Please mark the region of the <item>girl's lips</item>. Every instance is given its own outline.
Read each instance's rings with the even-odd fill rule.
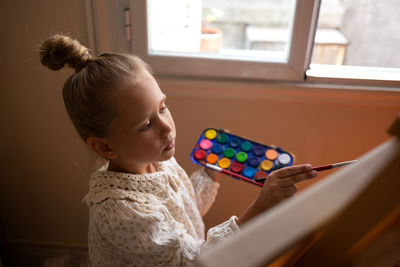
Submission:
[[[175,146],[175,141],[173,140],[165,147],[164,151],[167,151],[173,149]]]

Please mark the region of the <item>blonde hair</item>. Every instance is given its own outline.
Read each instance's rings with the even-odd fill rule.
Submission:
[[[89,136],[106,137],[111,123],[114,118],[116,112],[113,104],[113,97],[119,92],[129,87],[130,88],[136,84],[144,74],[152,74],[150,67],[142,60],[137,56],[125,54],[103,54],[97,57],[90,55],[89,50],[77,41],[68,36],[57,34],[44,41],[40,49],[40,60],[42,65],[46,66],[52,70],[58,70],[67,65],[75,70],[75,73],[70,76],[65,83],[63,89],[63,96],[65,105],[69,115],[75,127],[83,140],[86,141]]]

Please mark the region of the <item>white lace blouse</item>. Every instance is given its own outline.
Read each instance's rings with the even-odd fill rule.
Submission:
[[[195,258],[201,251],[219,240],[223,240],[233,233],[239,231],[235,216],[208,231],[206,241],[204,234],[204,224],[201,217],[208,211],[215,199],[218,190],[219,184],[209,177],[202,168],[191,175],[190,179],[182,168],[177,163],[174,158],[159,164],[157,172],[143,175],[136,175],[107,171],[107,163],[92,174],[89,185],[89,192],[83,200],[89,205],[89,252],[93,266],[191,266]]]

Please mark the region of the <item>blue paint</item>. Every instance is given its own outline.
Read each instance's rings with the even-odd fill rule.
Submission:
[[[250,165],[252,167],[257,168],[261,162],[259,158],[257,157],[251,157],[249,158],[248,159],[248,163],[247,161],[248,165]]]
[[[230,146],[234,148],[238,148],[239,147],[241,143],[240,139],[236,137],[232,137],[229,143]]]
[[[258,145],[254,145],[253,148],[253,154],[256,156],[261,157],[263,156],[265,152],[265,148],[262,146]]]
[[[245,177],[249,178],[253,178],[255,174],[255,169],[251,167],[248,167],[244,169],[242,173]]]
[[[223,151],[223,146],[219,144],[214,144],[211,149],[211,151],[215,154],[221,154]]]

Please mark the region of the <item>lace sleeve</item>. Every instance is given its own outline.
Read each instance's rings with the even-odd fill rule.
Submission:
[[[168,212],[161,207],[138,205],[126,200],[107,200],[95,207],[92,228],[89,234],[91,259],[94,266],[116,266],[122,262],[127,266],[192,266],[197,255],[204,249],[209,247],[219,240],[226,239],[229,235],[238,230],[234,217],[227,221],[209,230],[207,241],[195,238],[188,233],[182,224],[170,218]]]
[[[204,168],[202,168],[192,173],[190,179],[192,182],[196,197],[196,199],[201,216],[205,215],[211,207],[215,200],[218,192],[219,187],[219,183],[215,181],[210,177],[209,177]]]
[[[168,163],[171,164],[171,168],[191,192],[190,193],[191,197],[196,201],[201,216],[205,215],[211,207],[215,200],[218,192],[219,187],[219,183],[217,182],[208,175],[204,168],[201,168],[196,171],[195,170],[189,178],[183,168],[178,164],[173,157]]]
[[[195,240],[192,236],[187,233],[182,224],[173,220],[166,220],[165,213],[162,208],[154,207],[137,206],[131,202],[123,200],[107,200],[96,207],[93,230],[90,237],[91,243],[91,256],[94,266],[116,266],[122,261],[128,266],[162,266],[166,265],[179,266],[186,262],[191,262],[199,252],[205,240]]]

